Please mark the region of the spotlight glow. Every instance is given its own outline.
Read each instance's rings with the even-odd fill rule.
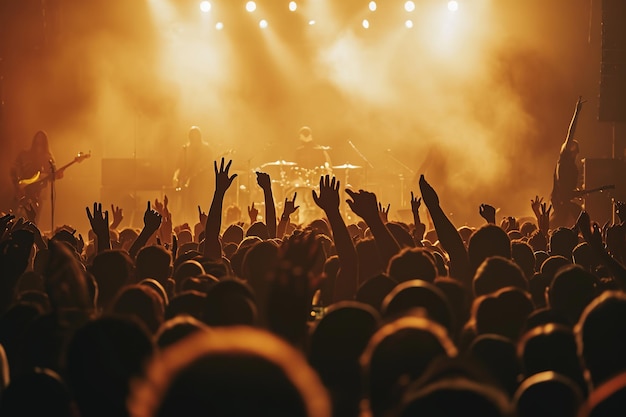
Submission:
[[[202,1],[200,4],[200,10],[205,13],[206,13],[210,12],[211,8],[211,3],[208,1]]]
[[[364,29],[368,29],[370,25],[368,20],[367,19],[363,19],[362,24],[362,26]]]
[[[412,20],[406,20],[405,23],[405,27],[411,29],[409,28],[413,28],[414,25]]]
[[[253,1],[248,1],[246,4],[246,10],[249,12],[253,12],[256,10],[257,6],[255,2]]]
[[[407,12],[413,12],[415,9],[415,4],[414,2],[409,0],[408,2],[407,0],[404,6],[404,7]]]
[[[294,1],[290,1],[289,4],[289,10],[293,12],[297,10],[297,3]]]
[[[268,27],[268,23],[267,20],[263,19],[259,21],[259,27],[262,29],[264,29]]]
[[[220,31],[224,28],[224,24],[221,22],[217,22],[215,26],[216,30]]]
[[[369,4],[369,10],[373,12],[376,11],[377,7],[377,3],[374,1],[370,1]]]
[[[459,8],[459,3],[456,1],[449,1],[447,6],[449,11],[454,12],[456,12]]]
[[[311,26],[315,25],[316,23],[316,21],[314,20],[309,20],[308,24]]]

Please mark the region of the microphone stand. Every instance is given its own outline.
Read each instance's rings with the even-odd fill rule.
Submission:
[[[371,163],[364,155],[353,143],[351,140],[348,140],[348,143],[357,154],[370,168],[374,169],[374,167]],[[366,166],[365,173],[365,178],[364,180],[367,185],[368,178],[368,174],[367,176],[368,171]]]
[[[54,162],[51,158],[49,161],[51,173],[51,185],[50,189],[51,197],[51,233],[54,234],[55,212],[55,189],[56,171],[56,167]]]
[[[400,207],[402,208],[406,207],[405,195],[405,178],[403,174],[399,174],[400,180]],[[409,167],[393,155],[392,151],[388,148],[387,152],[389,156],[393,161],[406,170],[412,175],[414,175],[414,171]]]

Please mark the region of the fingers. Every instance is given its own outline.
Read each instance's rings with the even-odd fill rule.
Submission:
[[[147,207],[146,211],[149,212],[151,211],[151,203],[148,199],[147,203]]]

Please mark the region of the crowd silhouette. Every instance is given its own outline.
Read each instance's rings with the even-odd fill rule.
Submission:
[[[141,230],[123,226],[123,208],[95,203],[85,209],[92,229],[84,235],[65,225],[45,236],[34,221],[6,213],[0,219],[0,416],[268,416],[353,417],[466,416],[618,416],[626,411],[626,209],[618,204],[619,223],[599,226],[585,210],[568,227],[551,227],[551,207],[537,196],[530,203],[536,219],[523,222],[510,217],[498,221],[495,207],[485,203],[476,208],[486,224],[457,227],[450,221],[434,187],[421,175],[411,194],[412,223],[388,220],[389,209],[371,191],[344,189],[338,177],[322,175],[311,197],[324,216],[302,225],[292,221],[300,196],[290,196],[280,205],[275,204],[270,174],[258,171],[256,179],[264,197],[264,213],[248,206],[248,220],[241,219],[242,208],[223,207],[236,175],[231,172],[231,161],[223,158],[213,163],[214,185],[199,203],[197,224],[178,224],[168,200],[147,202]],[[347,223],[341,208],[344,200],[359,221]],[[421,220],[427,211],[429,226]]]

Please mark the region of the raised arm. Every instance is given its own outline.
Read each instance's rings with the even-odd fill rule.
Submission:
[[[130,256],[134,259],[141,248],[144,247],[153,234],[157,232],[160,227],[162,219],[161,215],[156,210],[152,210],[150,200],[147,203],[147,208],[144,214],[144,227],[137,238],[133,243],[129,251]]]
[[[411,190],[411,207],[413,218],[414,223],[413,236],[414,243],[418,246],[423,246],[422,242],[426,229],[426,225],[420,221],[419,209],[421,206],[421,198],[416,198]]]
[[[571,120],[566,138],[561,148],[561,151],[570,147],[574,138],[577,122],[580,111],[582,108],[582,104],[586,102],[586,100],[583,100],[582,96],[579,96],[576,105],[574,113]]]
[[[261,187],[264,193],[265,207],[265,220],[268,232],[270,238],[274,238],[277,236],[276,213],[271,186],[271,179],[269,174],[261,172],[256,172],[258,185]]]
[[[380,253],[382,262],[386,267],[392,257],[400,251],[400,246],[385,225],[381,219],[378,208],[376,194],[361,190],[357,192],[347,189],[346,191],[352,199],[347,202],[352,211],[363,219],[370,229]]]
[[[608,253],[603,242],[601,230],[597,224],[591,225],[590,217],[586,211],[582,211],[579,216],[576,223],[585,240],[590,246],[594,252],[599,258],[602,263],[609,269],[622,289],[626,289],[626,268]]]
[[[420,175],[419,184],[423,200],[432,218],[437,235],[442,246],[446,251],[450,258],[450,276],[461,281],[466,285],[468,289],[472,289],[471,282],[472,279],[467,251],[460,235],[455,227],[441,208],[438,196],[433,188],[425,179],[423,175]]]
[[[93,209],[93,215],[88,207],[86,207],[86,212],[92,229],[96,237],[97,253],[100,253],[111,248],[109,226],[109,220],[108,211],[102,212],[102,204],[94,202]]]
[[[314,189],[312,193],[315,203],[324,211],[332,229],[333,237],[339,260],[340,267],[335,282],[333,300],[335,302],[346,300],[352,300],[357,291],[358,269],[358,261],[356,249],[343,219],[340,213],[339,206],[340,201],[339,196],[340,182],[334,177],[327,175],[320,178],[320,185],[319,196]]]
[[[297,192],[294,192],[292,201],[285,197],[283,208],[283,213],[281,216],[280,221],[277,228],[277,237],[282,239],[285,233],[290,222],[290,215],[294,213],[299,207],[295,205],[295,201],[297,196]]]
[[[214,161],[214,170],[216,178],[216,184],[213,199],[210,207],[206,224],[205,235],[204,256],[212,260],[220,260],[222,256],[221,243],[220,245],[219,236],[221,228],[221,223],[223,204],[223,200],[226,192],[238,174],[229,175],[229,170],[232,163],[232,159],[225,165],[225,159],[221,158],[220,166],[218,171],[217,161]]]

